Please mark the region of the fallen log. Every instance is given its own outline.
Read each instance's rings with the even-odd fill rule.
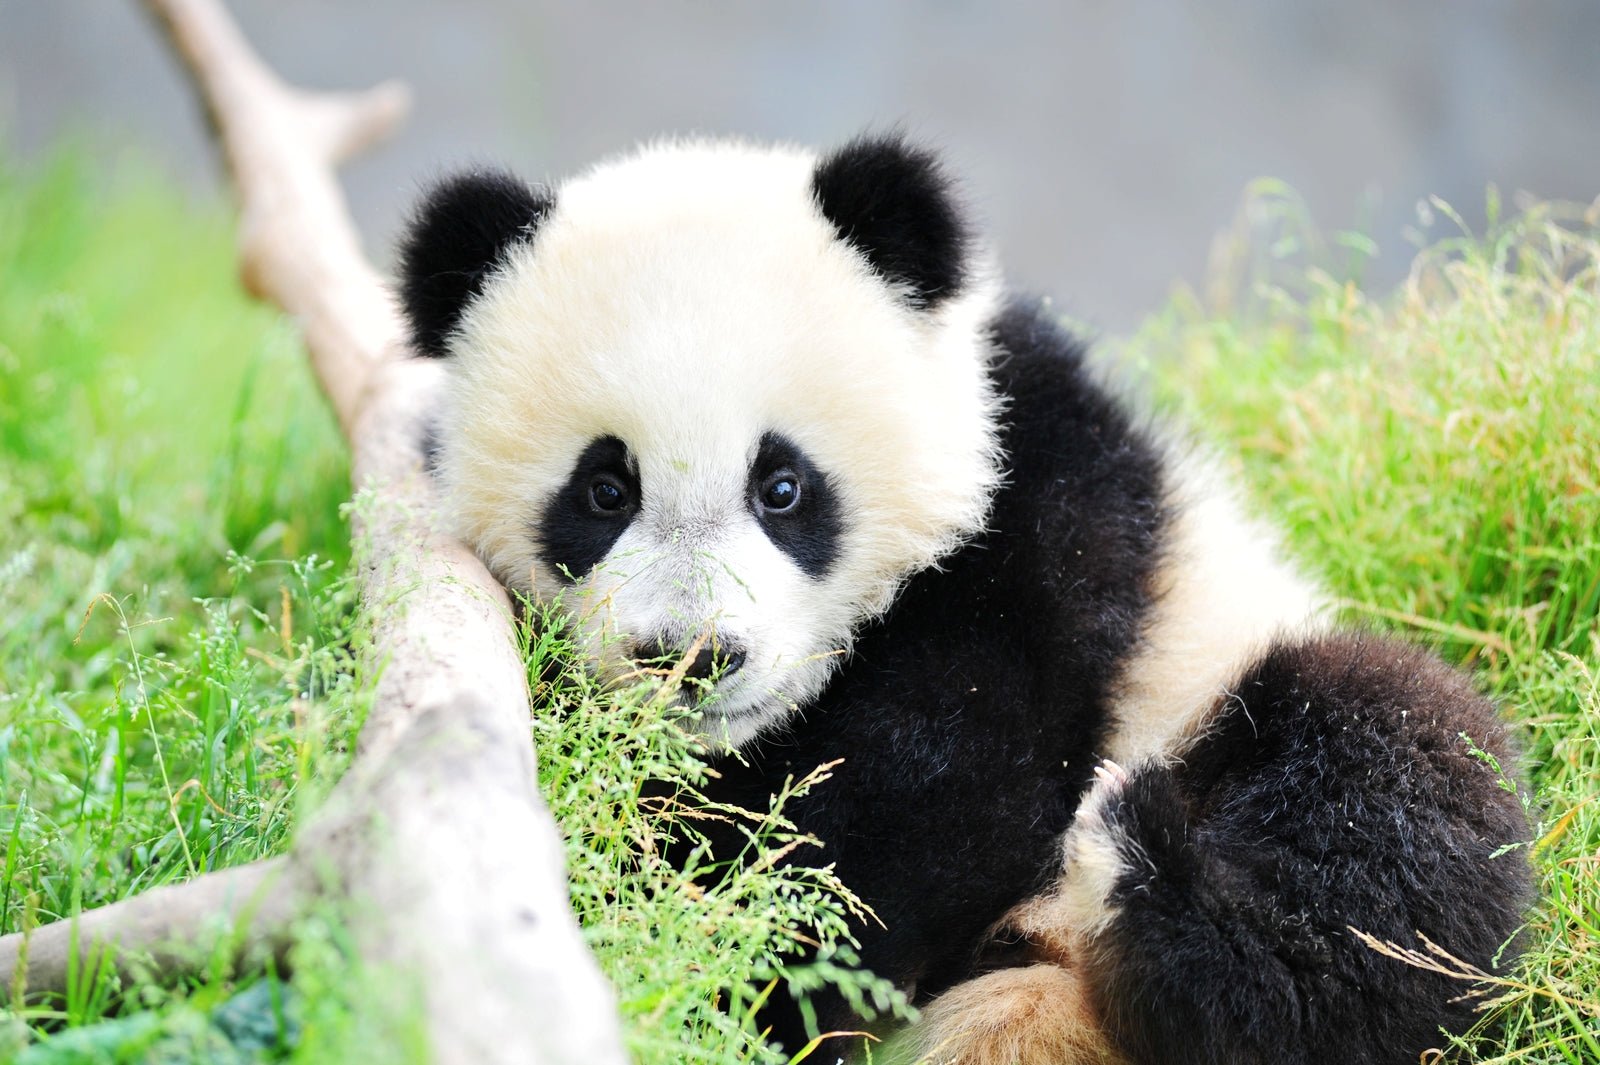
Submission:
[[[216,872],[27,932],[0,937],[0,973],[28,996],[64,990],[70,968],[104,959],[124,969],[130,957],[173,977],[214,957],[219,927],[228,929],[230,951],[240,960],[285,950],[296,917],[332,902],[349,928],[361,963],[411,976],[435,1059],[442,1063],[623,1062],[613,993],[588,953],[568,906],[561,839],[537,792],[526,679],[507,596],[471,552],[435,528],[433,491],[420,454],[421,422],[439,383],[437,366],[408,356],[389,289],[363,253],[333,172],[336,164],[392,130],[406,111],[406,92],[394,83],[356,94],[312,94],[285,85],[257,58],[217,0],[144,0],[183,63],[218,135],[239,200],[239,263],[245,287],[296,318],[315,371],[351,447],[362,608],[373,621],[369,663],[379,679],[354,761],[324,807],[299,831],[287,856]]]

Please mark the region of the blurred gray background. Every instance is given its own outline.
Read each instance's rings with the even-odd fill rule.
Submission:
[[[396,75],[415,89],[415,115],[398,137],[347,168],[346,185],[371,250],[384,262],[419,180],[464,160],[504,162],[535,178],[558,177],[644,137],[690,130],[831,145],[866,127],[900,126],[945,150],[995,237],[1014,283],[1056,295],[1072,314],[1111,333],[1130,329],[1181,281],[1199,282],[1215,237],[1236,216],[1247,182],[1268,175],[1290,183],[1325,229],[1355,228],[1372,235],[1382,254],[1365,278],[1384,286],[1404,272],[1419,199],[1437,193],[1481,224],[1487,186],[1585,202],[1600,194],[1600,2],[1591,0],[1459,0],[1455,2],[1238,0],[1051,3],[883,2],[755,3],[477,0],[452,4],[405,0],[230,0],[229,6],[268,61],[293,81],[316,87],[358,87]],[[219,171],[191,99],[134,0],[0,0],[0,128],[10,151],[33,156],[67,132],[108,152],[138,144],[201,195],[218,186]]]

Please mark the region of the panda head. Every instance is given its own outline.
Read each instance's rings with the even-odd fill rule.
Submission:
[[[995,288],[972,255],[967,230],[934,157],[893,136],[860,139],[820,159],[804,151],[721,142],[665,143],[601,165],[551,191],[498,172],[470,172],[442,182],[424,198],[401,249],[400,295],[419,354],[447,359],[451,370],[439,428],[439,472],[448,519],[506,586],[542,600],[562,595],[601,674],[615,679],[644,661],[698,649],[689,674],[708,677],[702,731],[739,746],[817,695],[862,624],[885,611],[906,577],[933,564],[981,528],[999,475],[995,399],[986,370]]]

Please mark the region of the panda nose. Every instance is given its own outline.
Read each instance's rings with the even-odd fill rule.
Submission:
[[[745,662],[746,654],[742,648],[724,641],[704,640],[684,670],[684,678],[699,681],[710,681],[713,677],[724,680],[739,670]],[[636,658],[659,663],[671,662],[675,664],[683,659],[683,654],[668,641],[658,639],[642,642],[637,649]]]
[[[737,671],[744,664],[745,654],[743,650],[725,645],[714,647],[709,644],[700,647],[685,671],[686,678],[708,682],[714,676],[720,679],[725,679]]]

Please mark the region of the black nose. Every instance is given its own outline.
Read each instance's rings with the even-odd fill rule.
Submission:
[[[685,671],[685,678],[706,681],[713,678],[724,679],[737,672],[745,660],[745,654],[743,650],[723,645],[714,645],[707,643],[699,649]]]
[[[705,640],[700,646],[684,671],[684,678],[700,681],[727,678],[740,669],[746,658],[745,650],[733,644],[717,640]],[[682,652],[674,648],[669,641],[657,639],[643,642],[637,648],[635,657],[647,663],[669,668],[682,660]]]

